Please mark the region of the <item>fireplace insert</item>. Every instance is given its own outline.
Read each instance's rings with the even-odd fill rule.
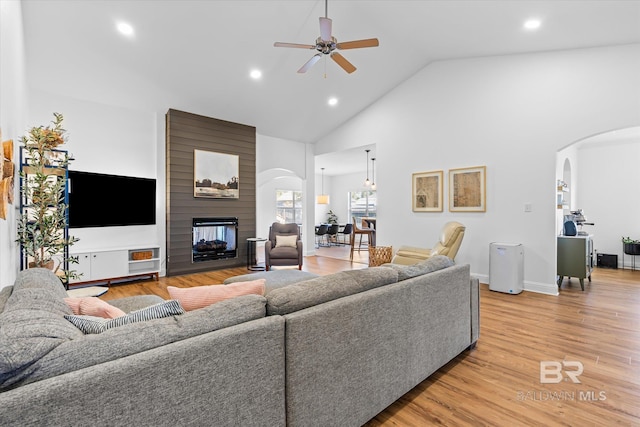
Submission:
[[[192,262],[199,262],[235,258],[237,257],[237,247],[238,219],[235,217],[214,217],[210,218],[193,218],[192,237]]]

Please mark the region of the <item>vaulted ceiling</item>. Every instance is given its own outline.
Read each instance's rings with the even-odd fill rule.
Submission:
[[[32,87],[81,99],[163,113],[172,108],[254,126],[260,134],[312,144],[354,116],[425,66],[440,60],[640,43],[640,1],[524,1],[329,0],[327,16],[333,20],[333,35],[340,41],[378,37],[380,47],[341,51],[358,70],[349,75],[326,56],[303,75],[295,72],[314,54],[314,50],[275,48],[274,41],[313,44],[319,35],[319,17],[326,15],[324,0],[267,1],[263,0],[162,0],[92,1],[22,0],[28,80]],[[116,31],[117,22],[129,23],[135,32],[129,38]],[[523,28],[524,21],[533,18],[541,20],[540,28],[534,32]],[[249,75],[252,69],[262,70],[262,78],[254,80]],[[330,96],[339,99],[336,106],[326,104]]]

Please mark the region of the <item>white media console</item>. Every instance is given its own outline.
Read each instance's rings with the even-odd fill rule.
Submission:
[[[78,263],[70,263],[69,269],[81,275],[78,279],[72,279],[69,284],[73,285],[90,282],[105,282],[109,285],[113,282],[143,276],[151,276],[158,280],[160,269],[160,246],[142,246],[140,247],[116,248],[78,252],[69,254],[78,259]]]

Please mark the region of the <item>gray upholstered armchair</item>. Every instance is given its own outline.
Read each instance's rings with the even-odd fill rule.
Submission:
[[[283,266],[298,265],[298,269],[301,270],[303,262],[303,245],[300,236],[300,229],[298,225],[293,223],[282,224],[275,221],[270,228],[268,240],[265,243],[265,261],[266,269],[270,270],[272,266]]]

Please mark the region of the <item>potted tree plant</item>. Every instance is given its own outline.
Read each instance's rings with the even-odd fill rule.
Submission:
[[[331,210],[329,210],[327,214],[327,220],[328,224],[338,224],[338,218],[336,214]]]
[[[21,181],[20,191],[22,200],[22,207],[17,226],[17,242],[19,243],[28,268],[37,267],[49,268],[64,278],[66,282],[77,275],[68,269],[69,262],[75,262],[68,254],[68,248],[79,239],[68,235],[67,226],[67,207],[65,196],[67,182],[66,172],[70,159],[67,152],[56,148],[65,143],[65,131],[62,127],[63,115],[54,112],[54,119],[51,125],[46,127],[40,126],[31,128],[21,140],[24,150],[24,158],[20,173]]]
[[[640,240],[636,240],[632,239],[629,237],[624,237],[623,235],[622,240],[624,253],[628,255],[640,255]]]

